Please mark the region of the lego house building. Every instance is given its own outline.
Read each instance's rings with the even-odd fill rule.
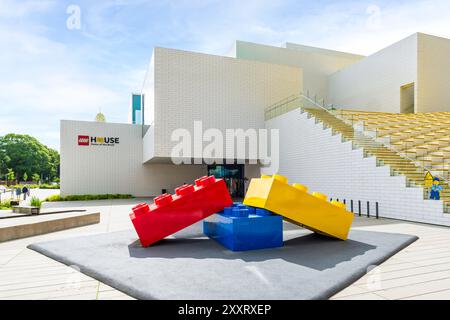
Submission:
[[[276,171],[294,182],[301,183],[334,199],[345,201],[348,210],[376,213],[376,205],[382,217],[450,226],[449,204],[450,200],[449,176],[450,160],[450,40],[420,33],[416,33],[367,57],[359,55],[289,43],[279,47],[236,41],[233,50],[227,57],[158,47],[154,49],[141,92],[132,95],[130,123],[114,123],[61,120],[61,194],[131,194],[138,197],[155,196],[208,174],[225,178],[231,193],[236,198],[243,197],[248,180],[261,174],[273,174],[272,169],[262,165],[259,157],[248,156],[238,159],[213,159],[207,163],[201,159],[190,164],[175,164],[172,152],[177,142],[172,139],[173,131],[180,129],[195,132],[195,122],[201,121],[203,130],[214,128],[224,133],[229,129],[277,129],[279,133],[279,164]],[[428,189],[424,178],[427,171],[440,178],[443,189],[440,200],[429,200]]]

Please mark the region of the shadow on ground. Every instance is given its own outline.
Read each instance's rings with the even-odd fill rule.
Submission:
[[[197,233],[192,233],[189,238],[181,237],[169,239],[165,239],[150,247],[144,249],[137,240],[128,246],[130,257],[145,259],[161,258],[166,259],[188,258],[195,259],[214,259],[231,260],[238,259],[248,262],[259,262],[278,259],[320,271],[333,268],[340,263],[351,260],[356,257],[364,254],[368,251],[376,248],[375,246],[353,240],[342,241],[312,233],[299,236],[284,242],[284,247],[271,249],[260,250],[241,252],[233,252],[226,249],[216,242]]]

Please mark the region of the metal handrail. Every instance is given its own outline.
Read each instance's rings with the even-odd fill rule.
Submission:
[[[273,104],[266,108],[265,109],[266,112],[272,111],[272,110],[277,108],[278,107],[296,100],[297,98],[298,100],[298,95],[292,95],[288,97]]]

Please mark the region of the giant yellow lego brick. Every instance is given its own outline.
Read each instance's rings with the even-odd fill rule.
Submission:
[[[340,239],[346,240],[354,217],[354,215],[346,210],[344,204],[337,202],[328,203],[326,196],[319,193],[307,194],[307,188],[299,184],[289,185],[285,177],[278,175],[271,176],[264,176],[260,179],[252,179],[244,200],[245,205],[257,207],[269,210],[283,216],[286,220],[299,225],[316,232]]]

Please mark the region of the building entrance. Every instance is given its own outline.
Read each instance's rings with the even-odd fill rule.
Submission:
[[[218,178],[223,178],[225,181],[228,189],[230,193],[233,198],[243,198],[245,193],[244,165],[209,165],[207,171],[208,169],[208,175],[212,175]]]

